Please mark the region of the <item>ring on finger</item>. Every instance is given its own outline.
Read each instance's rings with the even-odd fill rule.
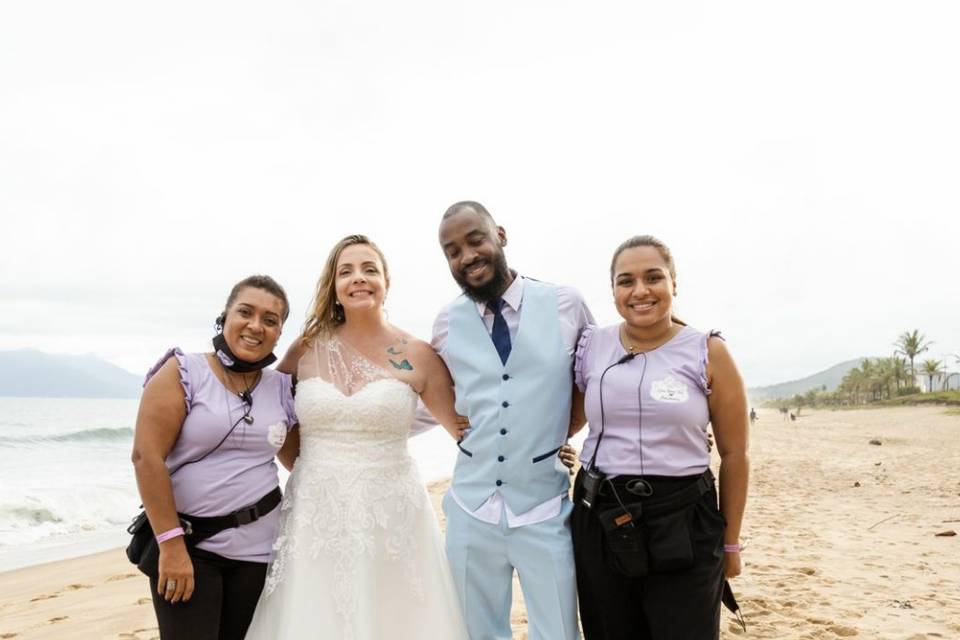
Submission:
[[[175,590],[176,588],[177,581],[175,580],[169,580],[169,578],[166,582],[165,589],[168,591]]]

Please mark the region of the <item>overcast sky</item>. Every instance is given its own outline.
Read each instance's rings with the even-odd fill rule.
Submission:
[[[391,321],[427,339],[436,311],[457,293],[436,240],[439,216],[456,199],[480,199],[507,230],[510,265],[529,276],[579,287],[601,324],[615,322],[607,270],[614,247],[631,234],[654,233],[672,246],[678,266],[678,314],[700,329],[721,328],[750,385],[795,379],[856,356],[888,354],[899,332],[917,327],[935,342],[929,355],[960,353],[960,37],[960,9],[955,2],[678,2],[456,1],[92,2],[35,1],[0,3],[0,349],[31,347],[54,352],[93,352],[140,374],[170,345],[204,350],[230,285],[251,272],[268,272],[286,285],[294,309],[281,346],[297,334],[328,248],[346,233],[367,233],[383,247],[394,273],[388,306]]]

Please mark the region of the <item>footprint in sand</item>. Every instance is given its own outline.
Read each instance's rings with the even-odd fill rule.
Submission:
[[[128,573],[126,574],[118,574],[111,576],[106,579],[106,582],[111,582],[123,580],[137,577],[141,574]]]
[[[68,619],[68,616],[56,616],[58,617],[51,618],[47,620],[47,623],[52,624],[60,622]]]
[[[31,599],[30,602],[33,602],[45,600],[59,597],[59,594],[54,593],[52,594],[42,594],[38,596]]]
[[[0,634],[0,639],[6,640],[8,639],[17,637],[19,635],[16,633],[4,633]]]
[[[740,627],[738,623],[731,623],[726,630],[733,635],[741,635],[744,633],[742,628]]]
[[[77,583],[65,585],[64,589],[69,591],[73,591],[92,588],[93,585]]]
[[[840,625],[830,626],[829,630],[835,634],[840,637],[850,637],[859,635],[859,632],[855,629],[851,627],[843,626]]]
[[[139,598],[136,603],[137,605],[141,605],[153,603],[151,598]]]
[[[138,629],[133,632],[127,632],[121,633],[117,636],[117,640],[142,640],[145,638],[153,638],[158,637],[154,635],[144,636],[140,634],[152,631],[156,631],[156,629]]]

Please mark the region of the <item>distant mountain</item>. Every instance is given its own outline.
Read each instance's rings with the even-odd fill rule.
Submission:
[[[137,398],[140,394],[143,379],[92,354],[80,355],[50,354],[30,349],[12,351],[0,351],[0,396],[15,397],[67,397],[90,398]]]
[[[804,378],[768,386],[758,387],[748,389],[748,394],[752,401],[757,402],[768,399],[792,397],[797,394],[802,394],[812,389],[821,389],[825,387],[827,391],[832,391],[837,388],[846,374],[852,369],[860,365],[865,358],[858,358],[853,360],[846,361],[833,366],[828,369]]]

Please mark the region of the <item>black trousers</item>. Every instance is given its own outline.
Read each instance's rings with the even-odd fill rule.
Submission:
[[[194,548],[189,551],[194,565],[195,587],[191,600],[185,603],[171,604],[157,594],[157,576],[150,577],[151,592],[159,626],[160,635],[163,640],[243,640],[251,620],[265,581],[267,567],[266,563],[232,560],[204,550]]]
[[[653,571],[644,577],[628,577],[613,568],[597,512],[617,506],[617,502],[607,486],[591,510],[579,503],[583,492],[581,470],[574,487],[574,506],[571,522],[577,577],[580,614],[585,640],[717,640],[719,636],[720,610],[723,584],[723,533],[725,526],[717,505],[717,492],[711,488],[690,508],[689,531],[694,560],[692,568],[670,573]],[[659,498],[690,485],[699,476],[679,478],[646,476],[654,490],[654,497]],[[624,502],[634,502],[640,499],[620,489],[619,495]]]

